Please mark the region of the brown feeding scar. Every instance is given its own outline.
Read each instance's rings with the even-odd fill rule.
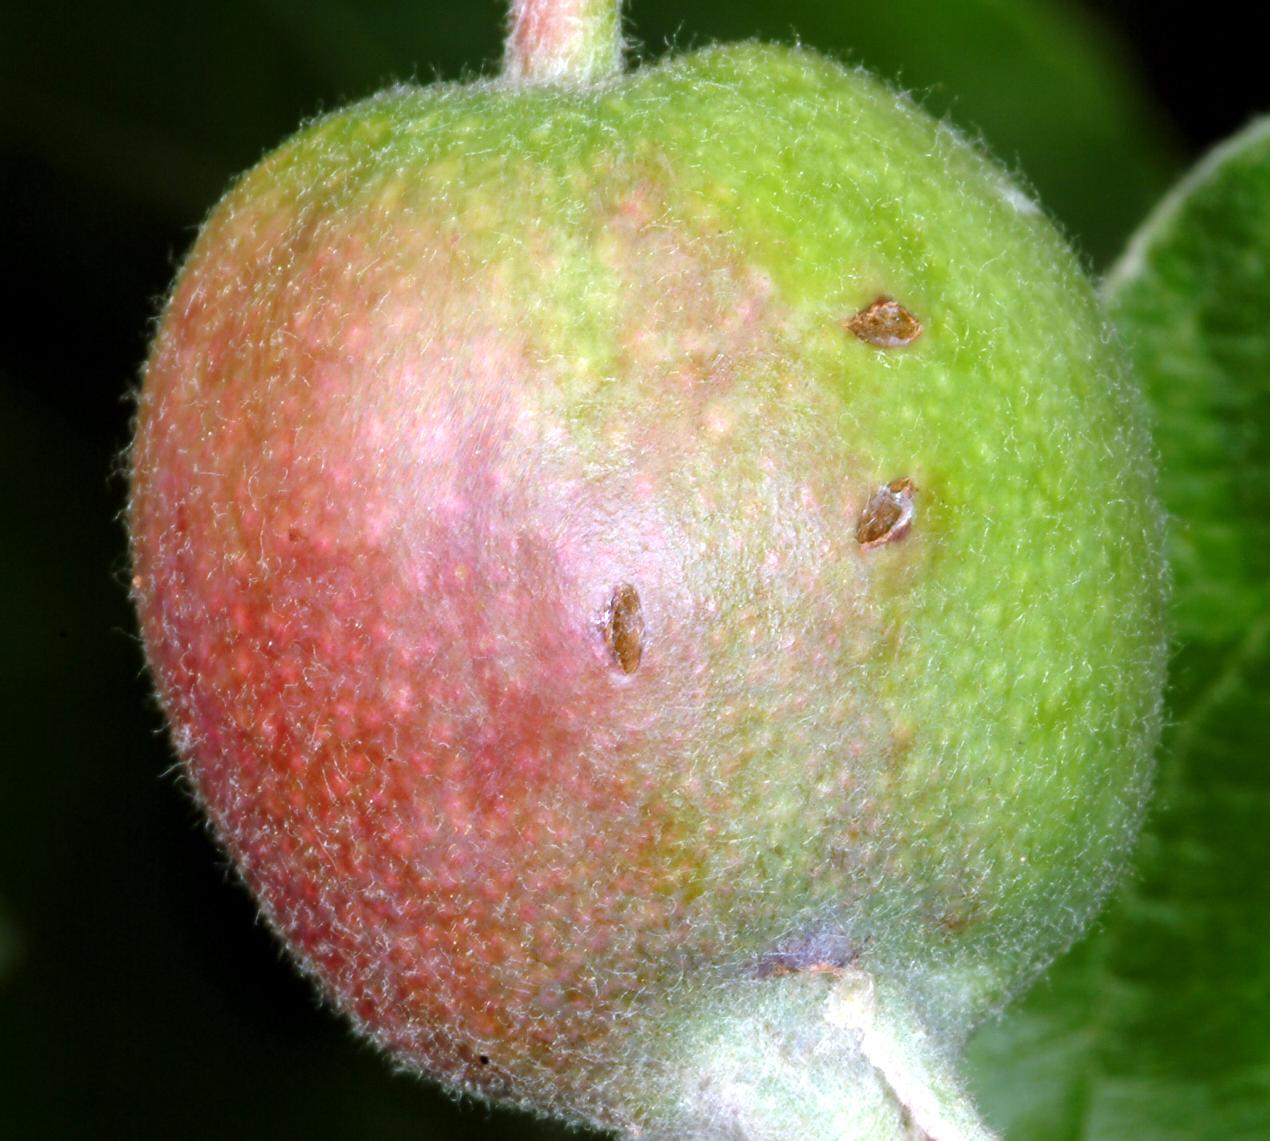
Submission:
[[[913,342],[921,335],[923,328],[916,316],[897,301],[886,296],[880,296],[868,306],[843,322],[846,328],[866,343],[883,348],[903,347]]]
[[[604,642],[613,660],[625,674],[632,674],[639,666],[642,659],[645,627],[640,598],[635,588],[631,584],[625,583],[615,587],[600,622]]]
[[[856,538],[862,549],[868,550],[902,538],[909,530],[915,513],[914,498],[917,488],[909,477],[901,477],[877,489],[863,507],[856,525]]]

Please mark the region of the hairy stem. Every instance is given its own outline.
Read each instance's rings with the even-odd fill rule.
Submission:
[[[622,49],[620,25],[620,0],[512,0],[510,26],[505,49],[504,78],[516,84],[540,84],[570,86],[584,86],[602,82],[619,74],[622,69]]]

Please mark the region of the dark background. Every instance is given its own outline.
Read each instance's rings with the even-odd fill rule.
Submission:
[[[501,3],[391,5],[263,0],[202,7],[176,4],[10,5],[0,20],[0,262],[10,290],[0,347],[2,702],[6,754],[0,765],[0,1136],[555,1137],[558,1132],[516,1116],[454,1105],[357,1042],[288,967],[208,839],[177,774],[150,695],[128,605],[118,457],[128,438],[129,401],[159,302],[200,221],[230,179],[309,116],[397,78],[455,78],[488,69],[499,54]],[[757,34],[788,41],[796,28],[810,45],[875,66],[973,130],[1031,179],[1095,270],[1105,267],[1151,202],[1196,155],[1268,105],[1262,35],[1212,19],[1164,23],[1151,3],[1017,5],[1022,21],[997,3],[867,3],[764,0],[633,2],[627,23],[647,52]],[[1097,64],[1091,73],[1067,48],[1072,43]]]

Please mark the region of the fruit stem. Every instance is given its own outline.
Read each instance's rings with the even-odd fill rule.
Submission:
[[[596,84],[617,76],[622,71],[621,0],[512,0],[509,31],[506,42],[503,77],[516,85],[554,85],[578,87]]]

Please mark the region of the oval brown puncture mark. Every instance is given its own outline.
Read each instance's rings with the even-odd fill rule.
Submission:
[[[867,307],[845,321],[843,325],[860,339],[876,347],[887,348],[903,347],[913,342],[922,334],[923,326],[914,314],[892,298],[880,296]]]
[[[627,675],[634,673],[640,664],[643,652],[645,625],[640,598],[635,588],[631,584],[625,583],[615,587],[600,622],[604,642],[617,666]]]
[[[902,477],[878,488],[866,503],[860,514],[856,529],[856,538],[862,549],[871,549],[902,538],[909,530],[914,517],[915,509],[913,498],[918,489],[910,478]]]

